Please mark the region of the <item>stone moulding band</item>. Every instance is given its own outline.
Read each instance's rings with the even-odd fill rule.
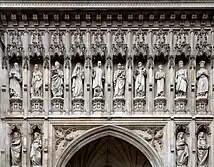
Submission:
[[[18,2],[10,1],[1,1],[0,3],[0,7],[1,9],[12,8],[49,8],[53,9],[64,8],[68,9],[70,8],[75,9],[92,8],[97,9],[95,8],[104,9],[108,8],[111,9],[119,8],[117,9],[132,8],[138,9],[141,8],[149,8],[147,9],[154,8],[162,8],[166,9],[179,8],[185,9],[183,8],[194,8],[192,9],[199,8],[213,8],[214,6],[214,2],[210,1],[194,2],[163,2],[165,1],[159,2],[152,2],[144,1],[138,2],[140,1],[134,1],[130,3],[130,1],[124,1],[119,3],[115,2],[95,1],[97,2],[91,3],[86,2],[88,1],[83,1],[69,2],[63,1],[59,3],[58,1],[47,1],[49,2],[39,1],[35,2],[29,1],[20,1],[22,2],[16,1]]]

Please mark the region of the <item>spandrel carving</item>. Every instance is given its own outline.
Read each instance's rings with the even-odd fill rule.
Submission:
[[[22,90],[21,88],[22,78],[18,63],[14,63],[14,65],[10,71],[9,76],[10,86],[9,84],[10,92],[10,96],[11,98],[16,97],[21,98]]]
[[[34,65],[34,70],[32,75],[31,86],[31,97],[40,97],[42,96],[42,92],[43,78],[41,71],[39,69],[39,65],[37,64]]]
[[[79,63],[77,63],[72,74],[72,88],[73,96],[74,98],[79,97],[83,97],[83,86],[84,72],[81,64]]]
[[[118,62],[117,69],[114,74],[114,97],[124,97],[125,91],[125,89],[126,75],[125,68],[119,63]]]

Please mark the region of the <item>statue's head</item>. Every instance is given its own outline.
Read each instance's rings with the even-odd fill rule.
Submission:
[[[181,68],[182,68],[184,64],[182,60],[180,60],[178,64],[180,69]]]
[[[55,68],[59,69],[60,68],[60,64],[57,60],[55,63]]]
[[[97,64],[98,67],[101,67],[102,64],[101,61],[98,61]]]
[[[18,70],[19,70],[19,66],[17,62],[14,63],[14,68]]]
[[[41,136],[39,132],[35,132],[34,135],[34,139],[40,139]]]
[[[200,64],[199,62],[200,68],[204,68],[205,64],[205,61],[201,61]]]
[[[162,67],[164,66],[160,65],[158,66],[159,70],[162,70],[164,68]]]
[[[19,138],[20,136],[19,132],[14,132],[13,134],[13,138]]]
[[[141,61],[140,63],[139,61],[138,66],[139,68],[143,66]]]
[[[39,68],[38,64],[35,64],[34,67],[35,70],[38,70]]]
[[[198,139],[205,139],[205,133],[203,132],[199,132],[198,135]]]
[[[123,68],[122,67],[121,63],[118,63],[117,68],[119,69]]]
[[[177,135],[177,139],[183,139],[184,137],[184,132],[179,132]]]

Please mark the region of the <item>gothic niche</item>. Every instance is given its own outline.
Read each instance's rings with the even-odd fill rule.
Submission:
[[[132,49],[132,54],[134,58],[134,68],[135,66],[133,78],[134,84],[134,97],[133,101],[134,107],[134,112],[143,112],[145,111],[146,99],[146,90],[147,74],[148,72],[146,68],[147,57],[149,50],[148,44],[146,44],[147,32],[143,31],[141,30],[143,29],[139,29],[134,35],[134,43]]]
[[[113,104],[114,112],[118,113],[122,113],[124,112],[125,102],[125,94],[126,76],[126,69],[125,69],[127,54],[127,48],[126,33],[120,29],[118,29],[118,31],[114,33],[113,38],[112,52],[113,60],[114,71],[113,78],[113,89],[114,87],[113,96]]]
[[[31,99],[31,108],[33,112],[42,112],[43,110],[43,72],[42,68],[44,52],[44,48],[42,42],[41,32],[37,32],[39,31],[37,30],[33,32],[31,36],[31,43],[28,48],[29,50],[30,61],[31,79],[30,95]]]
[[[10,158],[11,166],[14,167],[19,167],[21,166],[22,152],[22,143],[21,126],[19,125],[12,125],[12,127],[10,127],[11,144],[10,145]]]
[[[75,113],[79,112],[82,113],[84,108],[84,81],[85,77],[84,68],[84,58],[86,55],[86,48],[84,42],[84,37],[82,32],[78,29],[77,29],[72,36],[73,42],[70,47],[70,52],[72,61],[71,62],[72,67],[73,69],[71,78],[72,92],[72,112]]]
[[[206,167],[208,166],[208,162],[209,150],[210,147],[208,143],[208,138],[210,134],[209,128],[208,125],[207,125],[201,124],[203,125],[199,125],[197,129],[197,166],[200,167]]]
[[[178,125],[176,129],[176,135],[175,133],[176,137],[176,166],[179,167],[187,167],[188,163],[189,154],[189,150],[188,145],[186,140],[188,132],[188,128],[184,125]]]
[[[53,111],[62,113],[63,109],[63,105],[64,99],[63,101],[64,93],[64,72],[63,68],[65,53],[65,47],[63,43],[63,36],[64,34],[57,29],[52,35],[52,43],[50,47],[51,65],[51,91],[52,97],[51,101],[52,107],[52,113]]]
[[[33,125],[31,128],[31,133],[32,139],[30,153],[30,159],[32,167],[41,167],[42,165],[42,149],[43,151],[42,144],[42,127],[39,125]]]

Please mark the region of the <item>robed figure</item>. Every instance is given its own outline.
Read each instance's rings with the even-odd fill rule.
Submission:
[[[80,63],[77,63],[72,74],[72,90],[74,99],[76,97],[83,97],[83,85],[84,73],[82,67]]]
[[[198,64],[200,64],[200,68],[198,72],[197,73],[197,97],[207,97],[208,89],[208,71],[209,70],[205,69],[205,61],[202,61]]]
[[[197,149],[198,165],[198,167],[207,167],[207,160],[209,152],[209,147],[207,143],[206,136],[204,132],[199,132],[198,136]]]
[[[14,166],[20,166],[21,164],[21,157],[22,147],[21,138],[21,134],[18,132],[14,132],[12,137],[11,148],[10,146],[11,158],[11,165]]]
[[[18,63],[14,63],[14,65],[10,71],[9,75],[9,79],[10,83],[9,82],[10,93],[10,97],[19,97],[20,99],[21,95],[21,87],[22,79]]]
[[[123,66],[119,63],[117,66],[117,69],[114,74],[114,97],[123,97],[125,93],[125,83],[126,75],[124,67],[121,67]]]
[[[92,83],[93,93],[93,97],[103,97],[103,87],[104,73],[103,69],[101,67],[102,64],[101,61],[98,61],[97,63],[97,67],[94,68],[92,72],[92,80],[93,78]]]
[[[37,132],[34,133],[34,138],[32,143],[31,145],[30,158],[32,166],[37,166],[42,165],[42,147],[41,134]]]
[[[165,82],[165,73],[162,69],[162,65],[159,65],[158,67],[159,69],[156,73],[155,77],[157,84],[157,90],[156,97],[164,96],[164,92]]]
[[[188,162],[188,158],[189,154],[188,150],[188,146],[185,140],[184,132],[180,132],[177,134],[176,147],[176,152],[177,160],[176,158],[177,166],[179,167],[183,167],[187,166]]]
[[[183,61],[179,61],[179,69],[180,70],[176,71],[175,81],[176,85],[176,94],[177,98],[179,96],[186,96],[188,80],[187,75],[187,70],[185,69],[183,69]]]
[[[64,77],[62,69],[60,67],[60,63],[56,61],[55,64],[55,66],[53,66],[51,72],[52,70],[51,84],[51,88],[53,96],[54,97],[62,97],[64,88],[63,85],[63,77]]]
[[[143,65],[142,66],[142,62],[139,62],[138,64],[138,68],[139,69],[135,70],[135,97],[141,97],[145,96],[146,80],[147,72]]]
[[[43,77],[41,71],[40,72],[38,64],[35,64],[34,66],[34,70],[32,75],[31,88],[31,97],[41,97],[42,95],[42,91]]]

